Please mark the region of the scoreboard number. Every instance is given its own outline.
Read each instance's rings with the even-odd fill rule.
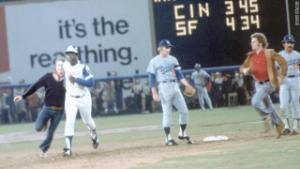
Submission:
[[[235,8],[234,1],[232,0],[225,0],[224,3],[226,9],[225,13],[226,17],[226,26],[233,31],[237,30],[236,24],[237,26],[236,22],[239,22],[239,25],[241,25],[238,29],[242,31],[250,30],[252,27],[256,29],[260,29],[260,19],[259,13],[258,0],[239,0],[238,3],[239,14],[244,14],[239,17],[238,17],[234,11],[234,6]],[[238,18],[237,20],[234,18]]]

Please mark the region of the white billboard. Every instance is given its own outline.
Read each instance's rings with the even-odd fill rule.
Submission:
[[[148,0],[91,0],[77,1],[57,1],[51,2],[11,5],[5,6],[5,14],[9,60],[9,69],[5,76],[10,76],[15,83],[24,78],[28,82],[32,82],[47,72],[52,71],[53,67],[53,60],[58,56],[64,53],[66,46],[70,45],[74,45],[78,47],[81,61],[89,65],[95,77],[98,78],[107,77],[107,72],[116,71],[119,76],[132,75],[137,71],[144,73],[149,60],[152,56],[152,50],[151,29],[149,15],[149,4]]]

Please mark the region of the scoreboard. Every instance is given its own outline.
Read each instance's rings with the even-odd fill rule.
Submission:
[[[172,54],[177,57],[182,67],[186,69],[192,68],[196,62],[200,63],[205,67],[232,65],[241,64],[244,59],[246,54],[250,49],[250,35],[255,32],[260,32],[265,33],[269,41],[269,46],[277,51],[282,49],[281,41],[284,35],[288,33],[287,26],[286,11],[285,0],[153,0],[153,8],[156,40],[165,39],[169,39],[175,46],[172,50]],[[290,8],[290,13],[292,33],[299,42],[298,47],[296,44],[296,49],[299,49],[300,43],[300,34],[299,17],[297,12],[299,12],[299,4],[300,0],[289,0]]]

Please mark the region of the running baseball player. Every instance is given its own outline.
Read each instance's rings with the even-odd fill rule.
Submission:
[[[91,95],[88,87],[92,87],[94,84],[94,79],[92,74],[91,74],[88,66],[79,62],[78,57],[78,51],[76,47],[72,46],[68,46],[66,50],[66,56],[67,62],[64,63],[64,67],[66,83],[66,91],[65,110],[66,116],[65,127],[64,136],[65,134],[66,147],[64,150],[64,156],[72,156],[72,139],[74,135],[75,122],[77,113],[79,111],[81,118],[83,122],[87,127],[89,129],[93,147],[95,150],[98,146],[99,142],[96,131],[96,126],[94,121],[91,116],[92,104]]]
[[[299,83],[298,79],[299,73],[300,55],[299,52],[298,52],[294,50],[294,46],[296,41],[292,35],[285,35],[282,42],[283,44],[284,50],[282,50],[279,54],[284,57],[288,65],[288,68],[287,75],[280,87],[280,107],[283,112],[283,121],[285,125],[285,128],[283,132],[283,135],[291,134],[296,136],[297,132],[299,119]],[[290,129],[289,120],[289,108],[290,102],[292,107],[292,112],[293,124],[292,129]]]
[[[178,84],[177,79],[187,88],[192,88],[192,87],[183,76],[178,61],[175,57],[170,55],[171,47],[173,47],[169,40],[164,40],[159,41],[158,50],[159,54],[153,58],[151,60],[148,66],[147,71],[149,75],[149,84],[151,89],[152,95],[154,101],[161,101],[162,108],[163,112],[163,119],[162,123],[164,130],[166,138],[165,139],[165,144],[168,146],[172,146],[177,144],[174,140],[171,135],[172,110],[172,106],[176,107],[180,114],[179,119],[180,129],[178,137],[181,140],[186,140],[188,144],[192,143],[187,133],[188,113],[188,109],[185,101]],[[155,82],[159,83],[158,84],[158,92],[155,86]]]
[[[202,110],[205,110],[205,101],[209,108],[211,111],[213,108],[210,97],[209,96],[207,91],[206,86],[210,79],[210,77],[208,73],[205,70],[201,69],[201,65],[198,63],[196,63],[195,66],[195,70],[192,74],[191,79],[192,79],[197,90],[198,100]]]
[[[52,73],[47,73],[42,77],[35,83],[21,96],[17,96],[14,98],[14,102],[18,102],[26,98],[31,95],[35,92],[41,87],[45,88],[45,92],[44,105],[36,120],[35,125],[35,129],[39,132],[47,129],[47,124],[49,120],[50,123],[49,128],[45,139],[40,145],[40,151],[41,149],[40,158],[47,158],[47,153],[49,149],[53,139],[55,131],[60,121],[63,114],[64,109],[65,95],[66,90],[64,86],[64,74],[63,67],[64,59],[58,58],[55,62],[55,71]]]

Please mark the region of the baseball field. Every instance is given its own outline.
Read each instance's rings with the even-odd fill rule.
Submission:
[[[0,126],[0,169],[69,169],[153,169],[269,169],[293,169],[300,168],[300,136],[285,136],[280,139],[275,138],[276,134],[274,130],[269,133],[262,133],[263,129],[262,124],[258,115],[250,106],[245,106],[241,107],[221,108],[211,111],[204,111],[196,110],[190,111],[190,122],[188,131],[195,144],[189,145],[176,139],[179,144],[178,146],[168,147],[164,145],[164,136],[161,127],[161,113],[116,116],[95,118],[101,138],[101,143],[98,149],[94,150],[92,147],[88,132],[80,120],[76,121],[76,135],[74,139],[73,157],[67,158],[62,156],[62,149],[64,146],[63,131],[64,121],[61,122],[55,136],[55,139],[49,151],[48,159],[40,159],[38,146],[45,133],[38,133],[34,132],[34,123],[13,125]],[[203,138],[216,135],[225,135],[231,138],[227,141],[209,142],[202,142]],[[177,136],[178,128],[178,113],[173,113],[173,123],[172,134],[174,138]]]

